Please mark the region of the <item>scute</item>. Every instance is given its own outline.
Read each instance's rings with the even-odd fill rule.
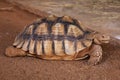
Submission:
[[[44,51],[45,55],[51,56],[53,54],[52,45],[52,41],[50,40],[45,40],[44,43]]]
[[[43,54],[42,51],[42,41],[37,40],[36,45],[36,51],[37,55],[42,55]]]
[[[69,16],[63,16],[62,21],[70,22],[73,23],[73,21],[71,17]]]
[[[17,46],[19,43],[20,45],[20,43],[22,40],[22,38],[19,38],[19,34],[15,39],[14,44],[13,42],[13,46]]]
[[[52,33],[50,34],[57,35],[64,35],[64,25],[60,23],[56,23],[56,24],[52,26]]]
[[[21,48],[24,42],[24,40],[23,40],[15,47],[20,48]]]
[[[69,25],[68,31],[67,34],[68,36],[72,36],[76,37],[81,36],[84,34],[79,28],[74,25]]]
[[[60,56],[64,56],[65,54],[63,48],[63,40],[59,41],[58,40],[54,40],[54,44],[55,54]]]
[[[67,40],[64,40],[65,48],[65,53],[68,55],[74,55],[75,53],[75,42]]]
[[[57,17],[54,15],[49,15],[47,18],[48,21],[53,21],[57,20]]]
[[[76,48],[77,46],[76,52],[78,53],[82,50],[86,48],[82,43],[81,41],[77,40]]]
[[[23,47],[22,45],[22,50],[27,51],[28,51],[29,40],[27,38],[24,42]]]
[[[48,35],[47,23],[43,23],[39,25],[36,29],[34,33],[34,34],[41,35]]]
[[[91,46],[92,42],[92,40],[88,40],[85,39],[81,40],[77,40],[76,43],[76,49],[77,47],[76,52],[78,53],[86,48]]]
[[[26,30],[24,33],[25,34],[32,34],[33,32],[34,25],[30,25]]]
[[[35,54],[35,40],[32,40],[31,38],[29,48],[29,53],[34,54]]]
[[[85,39],[84,41],[83,39],[83,43],[86,47],[90,47],[92,43],[92,40],[89,40]]]

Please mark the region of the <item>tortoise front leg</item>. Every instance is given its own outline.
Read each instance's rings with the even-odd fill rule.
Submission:
[[[5,54],[5,55],[10,57],[21,56],[26,56],[28,54],[26,52],[20,49],[16,48],[12,46],[11,46],[7,48]]]
[[[90,57],[88,61],[88,64],[96,65],[97,64],[101,61],[102,57],[102,49],[100,45],[93,45],[92,49],[89,55],[90,55]]]

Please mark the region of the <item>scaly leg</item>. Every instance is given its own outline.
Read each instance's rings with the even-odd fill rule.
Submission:
[[[7,48],[5,54],[5,55],[10,57],[21,56],[26,56],[28,54],[26,52],[20,49],[18,49],[12,46],[11,46]]]
[[[96,65],[97,64],[101,61],[102,57],[102,49],[100,45],[93,45],[92,51],[91,51],[89,55],[90,55],[90,59],[88,60],[88,64]]]

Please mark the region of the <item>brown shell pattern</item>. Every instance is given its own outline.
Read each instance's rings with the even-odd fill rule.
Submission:
[[[16,48],[20,48],[25,51],[27,51],[31,54],[42,55],[46,55],[50,56],[55,55],[61,56],[68,55],[74,55],[87,47],[91,46],[92,42],[92,40],[85,37],[88,33],[89,34],[91,33],[88,31],[83,27],[81,25],[79,21],[68,16],[58,17],[51,15],[51,16],[44,18],[29,25],[17,36],[13,44]]]

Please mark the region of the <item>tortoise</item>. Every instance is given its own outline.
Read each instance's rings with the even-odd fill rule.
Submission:
[[[95,65],[99,63],[101,61],[102,57],[102,49],[100,45],[104,43],[109,43],[110,38],[111,37],[107,35],[90,29],[84,26],[82,26],[81,22],[78,20],[69,16],[65,16],[59,17],[54,15],[50,15],[50,16],[37,20],[31,24],[25,27],[25,29],[16,37],[14,42],[13,45],[7,48],[5,54],[10,57],[19,56],[30,56],[48,60],[77,60],[84,59],[88,58],[88,63]]]

